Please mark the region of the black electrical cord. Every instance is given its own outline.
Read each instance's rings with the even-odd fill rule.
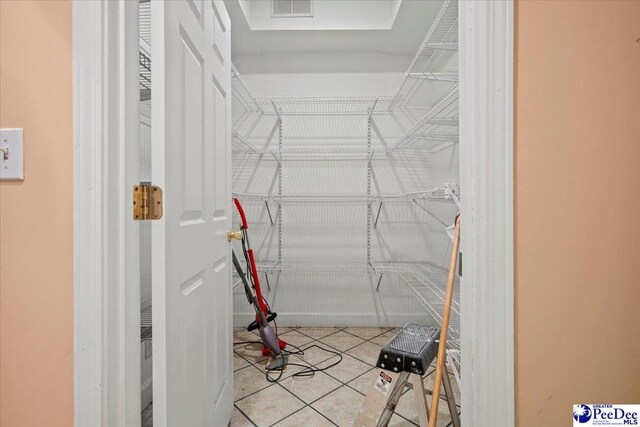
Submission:
[[[314,344],[304,349],[302,349],[292,344],[289,343],[286,345],[292,347],[297,350],[292,352],[283,350],[278,357],[282,357],[283,364],[279,368],[271,369],[267,369],[265,376],[267,381],[275,383],[280,380],[284,372],[285,367],[292,366],[296,366],[304,368],[304,369],[292,375],[292,377],[311,377],[317,372],[322,372],[339,364],[343,359],[342,354],[336,351],[329,350],[318,345]],[[312,366],[295,363],[284,363],[284,357],[292,355],[304,355],[304,352],[314,347],[318,348],[326,352],[334,354],[330,359],[333,357],[338,356],[339,360],[332,364],[323,368],[316,368]],[[263,341],[244,341],[240,342],[234,342],[233,345],[250,344],[261,344]],[[435,368],[423,375],[423,378],[427,378],[435,372]],[[276,378],[271,377],[270,373],[274,371],[280,372]],[[439,400],[447,401],[446,397],[440,395]],[[274,325],[277,337],[277,324],[274,320]],[[456,404],[457,409],[462,407],[458,404]],[[447,427],[451,426],[453,422],[450,422]]]
[[[297,351],[290,351],[282,350],[281,354],[275,357],[281,357],[283,362],[280,367],[272,369],[267,369],[265,375],[267,381],[276,383],[281,379],[286,367],[295,366],[305,368],[300,371],[293,374],[292,377],[311,377],[317,372],[323,372],[339,364],[344,359],[340,352],[331,350],[315,344],[309,346],[303,349],[289,343],[286,345],[292,347]],[[339,358],[337,361],[323,368],[317,368],[313,366],[294,363],[284,362],[284,357],[294,355],[303,356],[304,352],[315,347],[323,351],[333,354],[328,360],[336,356]],[[262,341],[243,341],[239,342],[233,342],[233,345],[254,344],[262,344]],[[274,371],[278,371],[278,376],[274,378],[270,374]]]
[[[294,366],[305,368],[300,371],[292,374],[292,377],[311,377],[317,372],[323,372],[339,364],[343,359],[342,354],[336,351],[330,350],[315,344],[312,345],[303,349],[300,348],[291,344],[286,344],[298,350],[295,352],[282,351],[279,357],[281,357],[283,363],[280,367],[273,369],[267,369],[265,376],[268,381],[274,383],[279,381],[282,377],[285,367]],[[337,361],[323,368],[318,368],[313,366],[296,363],[285,363],[284,360],[285,356],[292,355],[305,355],[303,352],[315,347],[321,350],[335,355],[326,360],[328,360],[336,356],[340,358]],[[269,375],[274,371],[278,371],[278,376],[274,378]]]
[[[338,352],[324,348],[316,344],[311,345],[303,350],[289,343],[286,345],[297,349],[293,352],[282,350],[279,356],[282,358],[282,365],[276,369],[267,369],[265,374],[266,378],[269,382],[276,382],[280,380],[286,367],[289,366],[296,366],[304,368],[304,369],[291,375],[294,377],[308,377],[312,376],[317,372],[322,372],[340,363],[343,359],[342,355]],[[285,356],[296,355],[303,356],[305,351],[315,347],[323,351],[334,354],[328,360],[338,355],[339,360],[332,364],[323,368],[317,368],[312,366],[293,363],[285,363]],[[241,245],[246,264],[246,275],[252,288],[255,289],[255,282],[254,278],[247,246],[248,237],[246,229],[242,229],[242,234]],[[267,309],[267,315],[271,315],[272,311],[270,306],[264,295],[260,295]],[[244,341],[242,342],[234,342],[233,345],[260,343],[263,341]],[[278,328],[276,320],[273,320],[276,338],[279,345],[279,339]],[[279,371],[278,377],[273,378],[269,375],[273,371]]]
[[[264,302],[267,309],[267,315],[273,314],[270,306],[267,300],[264,296],[265,295],[261,295],[262,297],[263,302]],[[277,324],[274,319],[273,321],[275,326],[276,332],[276,336],[277,334]]]

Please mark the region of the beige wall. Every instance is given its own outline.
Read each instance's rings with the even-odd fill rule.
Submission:
[[[69,1],[4,1],[0,2],[0,127],[24,127],[25,151],[25,182],[1,182],[0,187],[0,423],[1,427],[72,426],[73,422],[72,189],[72,66],[71,9]]]
[[[640,1],[621,2],[527,1],[517,3],[516,78],[516,321],[517,416],[519,427],[570,426],[571,403],[640,403]]]

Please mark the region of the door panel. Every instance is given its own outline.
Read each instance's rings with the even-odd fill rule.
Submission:
[[[164,188],[164,218],[153,223],[153,241],[154,425],[159,426],[227,426],[232,407],[232,325],[231,274],[226,233],[231,226],[231,195],[229,163],[231,159],[230,122],[230,42],[229,19],[222,1],[200,0],[178,0],[152,3],[152,25],[154,73],[152,92],[153,183]]]

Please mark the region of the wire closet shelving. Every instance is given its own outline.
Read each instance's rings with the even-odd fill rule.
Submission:
[[[275,184],[268,194],[234,193],[241,201],[255,201],[265,204],[270,225],[276,228],[278,249],[276,259],[259,262],[269,284],[269,275],[332,275],[377,277],[377,291],[384,275],[393,275],[411,290],[417,300],[437,323],[441,323],[446,283],[446,271],[426,263],[412,263],[371,259],[371,236],[375,231],[383,205],[404,203],[433,215],[420,203],[424,201],[460,204],[460,189],[457,182],[443,182],[440,186],[419,191],[389,194],[377,194],[373,192],[372,176],[376,163],[411,154],[426,157],[459,143],[458,120],[458,1],[448,0],[444,4],[414,57],[395,96],[303,97],[280,97],[258,98],[253,95],[236,69],[232,67],[233,122],[232,139],[235,157],[258,158],[262,162],[272,163]],[[303,203],[354,204],[366,206],[366,262],[359,263],[313,262],[290,262],[282,256],[282,210],[284,205]],[[298,194],[283,192],[283,170],[293,163],[303,161],[358,161],[366,171],[366,183],[360,192],[348,194]],[[301,144],[293,146],[283,144],[283,123],[299,116],[320,116],[353,117],[363,124],[363,134],[350,143],[348,138],[329,146],[321,144]],[[459,299],[454,296],[448,343],[451,356],[459,363],[460,314]],[[451,238],[453,226],[438,220]],[[256,135],[258,128],[268,131]]]

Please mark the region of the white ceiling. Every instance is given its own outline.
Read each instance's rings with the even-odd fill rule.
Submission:
[[[277,0],[282,8],[286,5],[290,7],[296,4],[301,7],[306,3],[312,11],[309,15],[299,16],[272,16],[272,0],[237,0],[249,26],[253,30],[387,30],[391,28],[402,0]]]
[[[421,43],[442,5],[443,0],[402,0],[390,30],[251,30],[242,9],[236,0],[224,0],[232,22],[232,59],[239,71],[244,74],[283,73],[300,73],[383,72],[404,72]],[[365,9],[368,2],[375,2],[380,0],[359,0]],[[362,22],[357,22],[353,27],[362,28]],[[306,18],[272,18],[276,19],[298,19],[302,20]],[[318,2],[335,0],[314,0]],[[360,19],[366,19],[364,12]]]

